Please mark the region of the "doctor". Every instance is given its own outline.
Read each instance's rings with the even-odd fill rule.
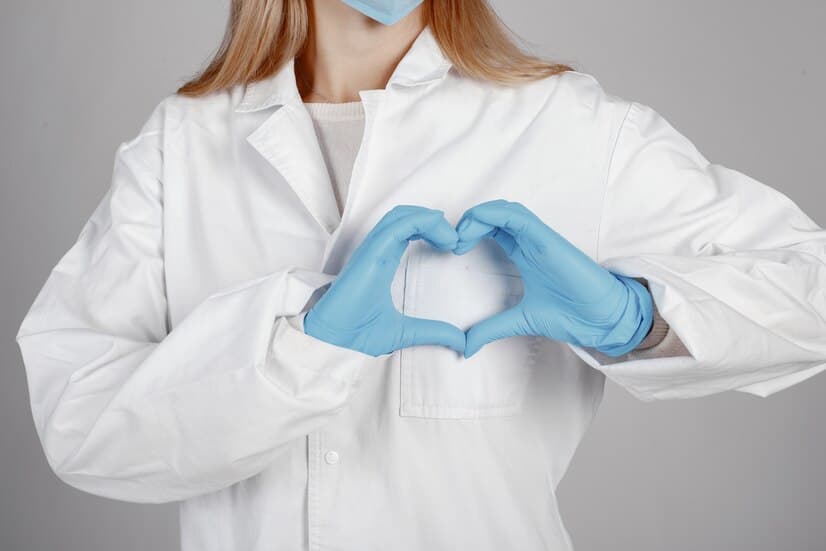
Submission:
[[[101,496],[137,502],[179,502],[183,550],[571,550],[554,492],[600,401],[606,375],[642,400],[691,398],[733,389],[765,397],[826,369],[826,233],[785,195],[743,174],[709,161],[653,108],[606,93],[594,77],[518,51],[483,0],[234,0],[228,35],[214,61],[201,75],[158,103],[137,135],[117,149],[111,185],[72,247],[53,269],[16,336],[26,365],[34,421],[50,466],[69,485]]]

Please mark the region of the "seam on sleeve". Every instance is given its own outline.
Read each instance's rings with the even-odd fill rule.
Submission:
[[[597,240],[595,258],[596,263],[600,263],[600,249],[602,230],[602,225],[604,220],[606,208],[606,199],[608,186],[615,153],[618,147],[619,142],[627,121],[630,117],[631,111],[635,108],[636,102],[630,101],[616,134],[607,165],[602,193],[600,213],[597,229]]]
[[[137,144],[141,142],[143,139],[163,133],[163,129],[148,131],[140,133],[131,139],[122,143],[122,149],[126,151],[132,148]]]

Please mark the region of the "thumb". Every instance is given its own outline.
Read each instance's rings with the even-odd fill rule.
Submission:
[[[466,341],[464,354],[465,358],[469,358],[485,345],[499,339],[526,334],[524,328],[526,326],[524,316],[520,308],[516,306],[476,323],[466,332]]]
[[[465,348],[465,333],[453,325],[446,322],[408,316],[404,316],[402,328],[401,348],[420,345],[441,345],[462,353]]]

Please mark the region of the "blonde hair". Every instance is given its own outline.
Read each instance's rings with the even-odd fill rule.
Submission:
[[[232,0],[229,19],[224,37],[217,53],[204,70],[177,90],[178,94],[195,97],[264,79],[273,74],[286,62],[300,53],[310,32],[309,14],[306,0]],[[549,62],[521,50],[514,41],[510,32],[488,4],[487,0],[424,0],[424,16],[443,52],[461,74],[470,77],[508,85],[537,79],[572,70],[568,65]]]

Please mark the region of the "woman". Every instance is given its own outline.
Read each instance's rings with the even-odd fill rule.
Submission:
[[[553,494],[600,401],[606,375],[642,400],[695,397],[733,389],[764,397],[821,372],[826,364],[823,320],[826,315],[826,233],[784,195],[738,172],[709,162],[653,108],[605,93],[594,77],[523,54],[513,45],[484,1],[235,0],[225,45],[205,72],[158,104],[137,136],[117,150],[111,187],[73,246],[51,274],[17,334],[29,380],[34,418],[49,464],[65,482],[96,495],[137,502],[180,501],[182,545],[185,550],[364,549],[571,549]]]

